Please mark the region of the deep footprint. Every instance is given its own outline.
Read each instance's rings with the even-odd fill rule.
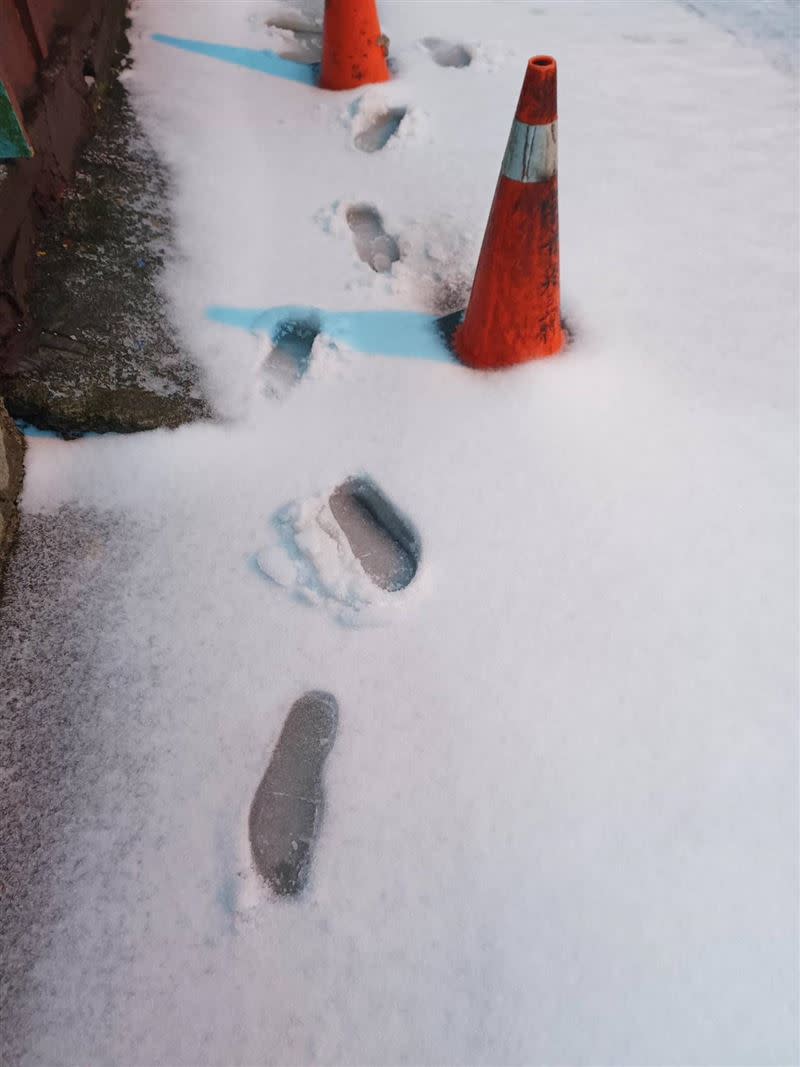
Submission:
[[[369,153],[376,152],[383,148],[396,133],[406,113],[406,108],[393,108],[374,117],[367,126],[356,135],[354,141],[356,147],[362,151]]]
[[[295,895],[301,893],[307,882],[315,843],[321,827],[324,805],[322,774],[324,762],[335,740],[338,723],[338,703],[331,693],[311,690],[294,703],[287,717],[268,767],[256,792],[249,814],[249,834],[252,854],[257,869],[277,895]]]
[[[330,509],[346,537],[354,554],[367,574],[376,585],[390,593],[405,589],[415,577],[421,554],[419,539],[414,530],[372,480],[364,476],[356,476],[348,479],[336,488],[329,498]]]
[[[381,216],[374,206],[366,204],[357,204],[349,207],[346,213],[347,222],[353,234],[354,243],[360,259],[371,267],[375,272],[385,273],[390,271],[393,263],[400,260],[400,252],[396,239],[385,232]]]
[[[265,20],[265,24],[268,28],[280,31],[286,35],[276,50],[284,58],[299,62],[316,63],[320,61],[322,50],[322,28],[317,21],[307,17],[301,12],[285,10]]]
[[[263,365],[263,375],[266,391],[271,395],[278,398],[282,397],[301,379],[308,369],[314,342],[319,332],[318,324],[309,320],[290,320],[281,324],[275,332],[274,344]]]
[[[472,60],[472,54],[467,48],[459,44],[446,41],[439,38],[430,37],[422,40],[422,44],[430,54],[436,64],[443,67],[462,68],[469,66]]]

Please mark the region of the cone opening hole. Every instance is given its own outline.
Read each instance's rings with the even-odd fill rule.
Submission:
[[[529,65],[544,68],[554,66],[555,62],[553,58],[548,56],[540,56],[532,58]]]

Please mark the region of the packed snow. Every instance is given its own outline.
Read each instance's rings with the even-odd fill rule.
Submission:
[[[344,624],[357,625],[378,621],[388,612],[409,608],[410,596],[397,596],[416,576],[418,567],[419,539],[412,527],[367,477],[358,476],[352,481],[363,484],[374,500],[377,493],[378,507],[388,508],[401,532],[396,536],[382,522],[384,547],[373,537],[367,549],[400,557],[399,561],[389,558],[389,574],[380,574],[385,580],[377,583],[352,546],[347,527],[336,516],[333,495],[328,493],[286,505],[273,518],[268,542],[255,557],[261,573],[302,600],[323,606]]]
[[[102,584],[81,686],[70,688],[70,715],[94,715],[85,809],[65,830],[68,856],[55,884],[60,920],[41,940],[22,1031],[25,1063],[206,1064],[782,1064],[797,1058],[797,839],[797,80],[753,41],[677,2],[380,2],[396,73],[389,84],[336,94],[154,40],[154,33],[249,50],[293,45],[289,3],[141,0],[133,6],[134,63],[125,78],[143,123],[171,171],[177,246],[163,278],[176,320],[202,372],[219,421],[139,436],[29,441],[23,509],[32,522],[78,510],[100,516],[115,534],[92,544],[92,582]],[[358,351],[327,337],[291,388],[265,388],[265,335],[209,317],[208,308],[302,307],[442,315],[464,306],[527,58],[539,52],[558,58],[562,298],[572,340],[564,355],[487,376],[450,362]],[[331,692],[339,705],[338,735],[325,765],[325,816],[304,894],[279,899],[255,873],[247,835],[248,811],[290,707],[307,690]],[[408,589],[393,594],[370,585],[327,514],[330,489],[366,470],[420,537],[420,564]],[[399,254],[376,272],[347,222],[350,207],[372,205]],[[386,144],[365,153],[356,144],[376,115],[404,113]],[[295,554],[267,547],[278,514],[291,515]],[[322,10],[306,4],[297,27],[312,36]],[[441,41],[470,65],[440,63]]]

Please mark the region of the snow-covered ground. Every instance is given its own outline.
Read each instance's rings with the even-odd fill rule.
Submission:
[[[173,172],[178,249],[164,277],[178,321],[204,373],[220,422],[137,436],[29,442],[23,509],[33,519],[75,507],[129,531],[126,553],[91,546],[92,581],[107,590],[91,626],[94,655],[72,713],[93,707],[93,773],[56,888],[60,918],[36,961],[25,1039],[27,1063],[202,1064],[776,1064],[796,1061],[797,1045],[797,190],[797,85],[791,72],[797,7],[787,9],[785,63],[775,63],[735,21],[669,2],[380,2],[397,74],[389,85],[332,94],[155,42],[156,33],[252,49],[276,47],[275,2],[141,1],[133,6],[134,65],[127,79],[142,120]],[[558,58],[562,295],[574,341],[563,356],[487,377],[453,363],[364,353],[318,336],[304,380],[279,398],[265,378],[265,336],[208,319],[209,307],[444,312],[460,306],[472,272],[528,55]],[[259,570],[281,509],[315,501],[349,476],[366,472],[412,522],[422,545],[415,581],[362,611],[327,611],[333,593],[306,602]],[[325,769],[326,815],[306,893],[294,901],[275,898],[254,873],[247,844],[247,811],[291,703],[309,688],[336,695],[340,729]],[[358,255],[346,209],[374,204],[401,257],[380,274]],[[372,154],[354,146],[368,116],[389,108],[407,109],[396,136]],[[471,65],[442,68],[419,42],[433,36],[468,48]],[[305,539],[321,568],[324,542]]]

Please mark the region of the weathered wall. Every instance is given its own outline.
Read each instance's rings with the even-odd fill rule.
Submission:
[[[30,322],[27,301],[38,224],[57,204],[72,176],[79,149],[91,131],[99,87],[105,80],[124,14],[125,0],[0,0],[0,80],[18,113],[33,150],[32,158],[0,159],[0,368],[13,352],[26,344]]]
[[[21,487],[23,472],[23,439],[4,407],[0,398],[0,591],[2,591],[2,582],[6,559],[15,537],[18,522],[16,499]]]

